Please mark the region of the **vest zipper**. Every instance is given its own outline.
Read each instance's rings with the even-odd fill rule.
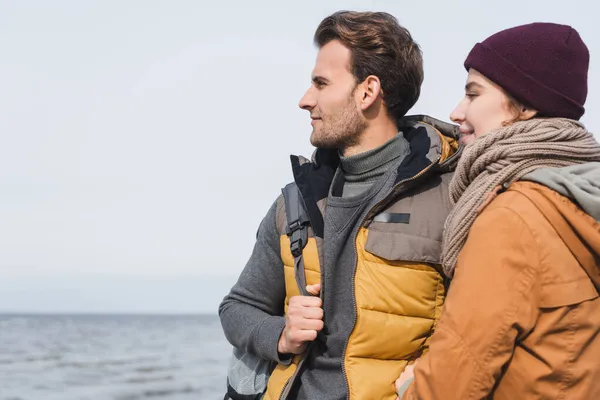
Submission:
[[[291,378],[292,377],[288,378],[281,391],[278,398],[280,400],[283,398],[283,394],[284,394],[287,387],[290,384]]]
[[[357,316],[357,309],[356,296],[354,293],[354,299],[353,303],[354,307],[353,328],[347,338],[345,342],[344,347],[342,358],[342,369],[347,389],[347,395],[346,399],[350,400],[350,391],[348,378],[345,366],[345,359],[348,343],[356,324]],[[356,271],[358,267],[358,255],[357,250],[356,241],[358,234],[358,230],[357,233],[353,239],[353,247],[356,259],[356,264],[354,272],[352,276],[352,284],[353,292],[355,289],[355,281]]]

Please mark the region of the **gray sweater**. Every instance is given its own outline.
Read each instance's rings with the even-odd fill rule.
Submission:
[[[342,197],[351,197],[362,193],[369,189],[390,167],[394,163],[402,160],[410,152],[410,147],[402,132],[381,146],[363,153],[348,157],[340,156],[340,168],[343,173],[344,184]]]

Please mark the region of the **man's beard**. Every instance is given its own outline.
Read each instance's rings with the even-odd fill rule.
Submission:
[[[334,116],[330,115],[321,115],[321,128],[315,127],[310,139],[312,145],[319,148],[337,149],[343,152],[344,149],[355,145],[359,143],[361,135],[366,130],[366,123],[351,98],[346,106],[341,112]]]

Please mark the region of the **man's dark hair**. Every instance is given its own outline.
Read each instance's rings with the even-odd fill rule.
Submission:
[[[338,40],[351,51],[351,71],[358,83],[362,82],[370,75],[377,76],[381,83],[383,98],[389,114],[397,123],[418,100],[423,79],[423,67],[422,54],[418,45],[413,39],[408,30],[400,25],[395,17],[385,12],[363,12],[339,11],[325,18],[320,24],[316,31],[314,38],[315,44],[320,48],[333,40]]]

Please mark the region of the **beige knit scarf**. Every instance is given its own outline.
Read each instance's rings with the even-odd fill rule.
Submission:
[[[443,236],[442,259],[443,268],[447,276],[452,277],[458,255],[466,241],[470,229],[485,201],[498,185],[508,185],[536,169],[543,167],[559,167],[600,160],[600,146],[591,134],[577,121],[560,118],[538,118],[519,122],[490,132],[466,147],[460,159],[449,189],[452,203],[454,207],[447,219]]]

